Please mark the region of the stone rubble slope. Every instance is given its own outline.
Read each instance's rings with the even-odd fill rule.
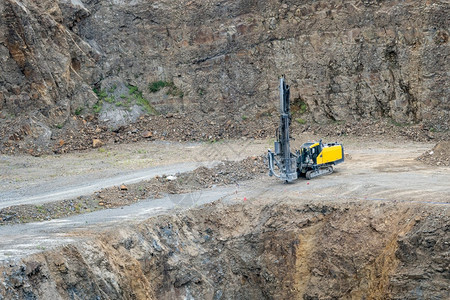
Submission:
[[[430,165],[435,166],[450,166],[450,142],[448,141],[441,141],[436,144],[433,148],[427,151],[417,158],[418,160]]]
[[[34,204],[17,205],[4,208],[0,210],[0,225],[9,225],[56,219],[90,212],[105,209],[126,206],[143,200],[160,198],[167,194],[181,194],[209,188],[214,186],[237,185],[242,182],[256,178],[263,174],[267,174],[265,159],[261,156],[253,156],[240,161],[222,161],[217,166],[210,168],[204,167],[200,167],[190,172],[178,173],[174,175],[168,175],[158,176],[150,180],[134,184],[117,186],[100,190],[90,195],[81,196],[75,199],[70,199],[34,205]]]

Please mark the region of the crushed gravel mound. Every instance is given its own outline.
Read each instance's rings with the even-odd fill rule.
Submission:
[[[438,166],[450,166],[450,141],[441,141],[434,146],[433,149],[427,151],[417,158],[417,160],[421,161],[429,165]]]
[[[150,180],[126,186],[124,185],[103,189],[88,196],[81,196],[75,199],[51,202],[37,205],[21,205],[8,207],[0,210],[0,225],[23,223],[48,220],[86,213],[98,210],[123,206],[128,205],[150,198],[160,198],[164,195],[169,194],[180,194],[202,189],[209,188],[215,185],[220,186],[234,184],[244,181],[253,179],[267,172],[263,156],[253,156],[240,161],[224,161],[212,168],[200,167],[190,172],[181,173],[173,175],[158,176]]]

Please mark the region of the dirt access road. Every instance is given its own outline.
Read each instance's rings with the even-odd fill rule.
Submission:
[[[177,173],[190,171],[200,166],[210,166],[220,160],[239,160],[251,155],[260,155],[269,144],[265,141],[248,141],[240,140],[234,141],[211,143],[202,143],[144,142],[126,145],[124,144],[100,148],[95,150],[55,156],[47,156],[35,157],[22,155],[18,156],[12,156],[0,155],[0,182],[2,182],[2,188],[0,192],[0,209],[8,206],[24,204],[37,204],[54,201],[68,199],[90,194],[103,188],[117,185],[134,183],[152,178],[158,175],[173,175]]]
[[[414,159],[434,145],[430,144],[381,140],[371,141],[344,137],[339,140],[345,144],[346,163],[336,166],[336,173],[308,181],[302,179],[287,185],[274,178],[264,177],[235,186],[215,187],[188,195],[170,195],[161,199],[151,199],[120,209],[103,210],[88,214],[46,222],[0,227],[0,260],[16,258],[63,243],[69,243],[82,237],[76,233],[80,230],[93,230],[142,220],[151,216],[176,210],[189,208],[220,199],[228,203],[247,201],[283,200],[287,198],[302,201],[341,201],[346,203],[353,201],[407,201],[442,206],[442,213],[447,214],[450,201],[450,167],[431,167],[418,162]],[[179,144],[157,142],[117,146],[61,156],[33,157],[1,157],[1,179],[3,186],[0,196],[0,204],[4,207],[20,199],[21,203],[34,203],[56,199],[44,196],[58,191],[79,190],[78,194],[89,193],[92,188],[103,184],[118,185],[124,180],[133,180],[132,174],[136,174],[134,180],[147,176],[161,175],[190,169],[201,163],[213,162],[223,159],[241,159],[248,156],[264,154],[271,145],[271,141],[238,140],[209,144]],[[302,136],[293,143],[292,148],[298,148],[302,141],[315,139],[307,136]],[[68,195],[60,193],[58,197],[63,198]]]

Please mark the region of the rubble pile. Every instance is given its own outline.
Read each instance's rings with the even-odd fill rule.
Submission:
[[[417,160],[421,161],[427,164],[437,166],[450,166],[450,141],[441,141],[436,144],[433,148],[433,149],[427,151],[417,158]]]
[[[73,199],[40,204],[41,205],[21,205],[8,207],[0,210],[0,225],[23,223],[48,220],[79,214],[86,213],[102,209],[118,207],[132,204],[136,202],[150,198],[160,198],[164,195],[169,194],[178,194],[191,192],[197,190],[218,186],[234,184],[247,180],[253,179],[267,172],[263,156],[255,156],[239,161],[224,161],[212,168],[200,167],[190,172],[162,176],[158,176],[150,180],[130,185],[122,185],[103,189],[91,195],[83,196]]]
[[[205,115],[199,119],[193,116],[184,114],[171,114],[154,116],[149,115],[141,117],[137,122],[112,129],[95,117],[72,117],[71,125],[53,132],[51,138],[51,144],[46,148],[35,141],[18,136],[16,140],[9,140],[0,146],[0,153],[10,154],[25,153],[37,156],[44,154],[59,154],[102,147],[106,145],[131,143],[141,141],[162,140],[182,142],[190,141],[215,142],[227,139],[261,139],[275,137],[276,129],[278,125],[278,116],[260,116],[244,120],[218,119],[212,119]],[[292,124],[292,136],[298,136],[303,133],[314,134],[324,137],[356,136],[370,138],[376,136],[398,139],[400,137],[415,141],[450,140],[449,131],[437,132],[421,125],[400,126],[389,120],[368,120],[353,122],[330,122],[321,124],[313,122],[301,124],[293,119]]]

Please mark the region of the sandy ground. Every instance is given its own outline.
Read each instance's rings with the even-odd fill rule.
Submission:
[[[358,201],[403,201],[442,206],[443,213],[447,214],[450,201],[450,167],[431,167],[414,160],[433,144],[388,140],[366,141],[354,138],[343,138],[347,160],[335,168],[335,173],[308,181],[301,179],[291,184],[284,184],[275,178],[265,177],[251,181],[243,182],[238,186],[215,187],[187,195],[169,195],[161,199],[150,199],[124,208],[105,210],[78,216],[46,222],[0,227],[0,260],[15,258],[84,237],[76,233],[80,230],[94,230],[142,220],[151,216],[181,209],[187,209],[220,199],[228,203],[260,201],[282,201],[286,199],[298,201],[341,201],[345,202]],[[0,204],[15,200],[12,196],[15,192],[23,200],[36,201],[36,195],[44,195],[58,189],[69,189],[74,186],[81,187],[95,183],[100,184],[115,176],[138,174],[143,170],[153,168],[154,174],[167,172],[167,166],[176,166],[183,163],[195,163],[216,161],[220,159],[237,159],[265,153],[272,143],[268,140],[240,140],[209,144],[179,144],[157,142],[117,146],[98,150],[55,157],[1,157],[1,179],[3,186],[0,195]],[[308,138],[302,137],[293,142],[292,149],[296,148]]]

